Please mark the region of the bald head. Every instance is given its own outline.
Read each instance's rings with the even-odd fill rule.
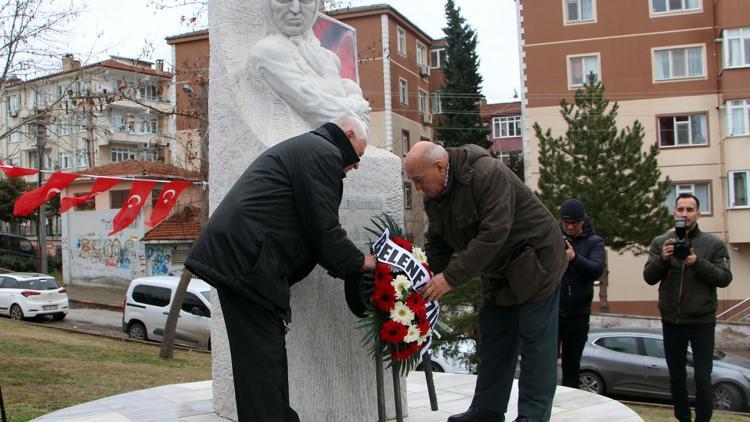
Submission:
[[[357,117],[350,115],[345,115],[332,120],[332,123],[336,124],[346,135],[358,156],[360,157],[364,154],[367,144],[367,137],[368,139],[367,129],[363,122]],[[344,170],[345,173],[353,169],[357,169],[360,165],[357,163],[346,167]]]
[[[427,141],[420,141],[413,146],[407,155],[404,160],[404,171],[406,175],[414,184],[416,189],[423,192],[429,197],[439,197],[445,189],[445,182],[448,169],[449,157],[447,151],[440,145]]]

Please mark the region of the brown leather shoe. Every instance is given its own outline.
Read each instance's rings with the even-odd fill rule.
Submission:
[[[450,416],[447,420],[449,422],[505,422],[504,414],[496,411],[481,409],[471,406],[466,412]]]

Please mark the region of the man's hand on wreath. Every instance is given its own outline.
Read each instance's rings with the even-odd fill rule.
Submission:
[[[442,273],[441,273],[434,276],[430,281],[426,283],[422,290],[422,294],[425,300],[429,301],[434,300],[438,300],[441,296],[453,288],[447,281]]]
[[[362,272],[375,269],[377,262],[376,257],[373,255],[366,255],[364,259],[364,262],[360,270]]]

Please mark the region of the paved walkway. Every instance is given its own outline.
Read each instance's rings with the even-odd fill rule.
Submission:
[[[193,383],[168,385],[105,398],[58,411],[35,419],[40,422],[54,421],[61,422],[221,422],[228,421],[213,413],[211,380]],[[408,422],[432,422],[445,421],[449,415],[466,411],[470,402],[476,380],[475,375],[434,374],[439,411],[431,412],[423,374],[419,372],[412,372],[407,379]],[[633,410],[614,400],[579,390],[558,386],[552,410],[552,422],[570,421],[634,422],[642,420]],[[506,420],[513,420],[516,416],[517,389],[514,384]]]

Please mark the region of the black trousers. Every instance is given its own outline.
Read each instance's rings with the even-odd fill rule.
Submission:
[[[554,293],[542,301],[512,306],[501,306],[485,301],[479,313],[479,323],[481,336],[480,359],[478,374],[472,406],[483,409],[506,413],[520,350],[521,362],[519,380],[518,415],[525,416],[533,421],[549,421],[557,380],[557,354],[555,343],[557,336],[559,293],[559,285]]]
[[[691,413],[688,400],[687,379],[687,347],[689,342],[692,350],[694,373],[694,378],[696,389],[695,422],[709,421],[712,415],[713,401],[711,378],[713,363],[714,339],[715,323],[677,324],[662,321],[665,355],[669,371],[671,392],[674,408],[674,416],[680,421],[691,421]]]
[[[280,314],[275,313],[238,293],[230,289],[218,288],[218,292],[227,331],[230,348],[238,418],[240,422],[258,421],[269,422],[299,422],[299,417],[289,405],[289,394],[287,361],[285,339],[285,327]]]
[[[580,363],[583,351],[586,343],[589,330],[589,315],[564,316],[560,315],[559,326],[558,347],[561,352],[562,380],[562,385],[573,388],[579,388]]]

